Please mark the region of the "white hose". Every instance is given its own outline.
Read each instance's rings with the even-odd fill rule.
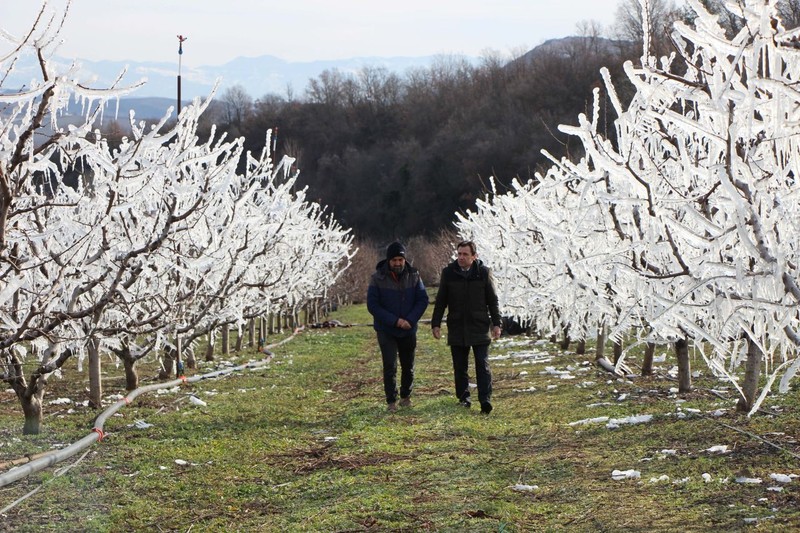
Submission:
[[[186,383],[191,383],[202,380],[216,378],[239,370],[257,368],[267,364],[272,360],[273,354],[267,349],[283,344],[295,336],[299,330],[295,330],[291,336],[278,343],[265,347],[264,351],[269,355],[266,359],[187,378],[183,377],[166,383],[160,383],[138,388],[131,392],[123,399],[116,402],[97,417],[92,432],[81,439],[64,448],[50,452],[28,463],[13,468],[4,474],[0,474],[0,488],[36,472],[65,460],[71,457],[104,437],[103,427],[106,420],[124,406],[130,404],[132,400],[141,394]]]

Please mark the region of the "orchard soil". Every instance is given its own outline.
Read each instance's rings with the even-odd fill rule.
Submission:
[[[451,361],[446,343],[432,339],[427,323],[420,326],[413,405],[389,414],[383,399],[380,358],[367,309],[357,304],[330,316],[349,327],[306,329],[276,349],[267,366],[141,396],[105,423],[106,438],[69,460],[0,489],[0,530],[16,532],[65,531],[716,531],[782,531],[800,529],[800,445],[798,441],[800,402],[796,386],[786,395],[769,395],[762,410],[750,417],[736,411],[736,388],[710,374],[700,357],[693,357],[693,392],[678,395],[673,375],[674,357],[668,346],[659,347],[654,376],[618,378],[595,366],[592,345],[584,356],[537,337],[504,337],[491,347],[495,409],[489,416],[459,406],[453,394]],[[43,431],[35,436],[22,435],[22,413],[13,393],[0,390],[0,462],[4,473],[12,462],[62,447],[90,433],[99,411],[86,407],[87,376],[72,360],[60,377],[51,378],[46,388]],[[104,360],[104,395],[108,406],[125,395],[122,367]],[[188,375],[209,373],[222,364],[240,364],[265,357],[253,348],[189,369]],[[156,383],[157,365],[141,364],[142,385]],[[641,362],[641,351],[631,347],[625,362],[636,372]],[[204,406],[189,402],[190,393],[205,402]]]

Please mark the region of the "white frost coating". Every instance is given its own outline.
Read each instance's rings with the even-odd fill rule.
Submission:
[[[587,155],[578,162],[549,156],[553,166],[530,181],[513,180],[509,192],[487,194],[471,211],[456,215],[460,237],[475,240],[482,257],[493,267],[501,292],[502,313],[535,323],[542,335],[561,334],[566,326],[572,339],[596,338],[602,324],[611,340],[634,333],[638,344],[685,339],[700,351],[717,375],[724,376],[742,393],[736,378],[746,354],[742,339],[749,337],[764,353],[765,365],[770,374],[752,409],[758,409],[778,378],[783,392],[800,367],[797,356],[800,328],[800,182],[796,174],[800,164],[800,53],[788,43],[794,36],[775,23],[775,3],[756,0],[726,3],[726,10],[741,10],[745,28],[732,39],[698,0],[688,3],[697,16],[694,27],[677,22],[672,34],[690,69],[670,71],[669,60],[656,67],[655,58],[645,58],[639,67],[628,61],[623,68],[636,93],[624,109],[605,69],[602,73],[611,104],[618,113],[614,123],[615,145],[597,128],[597,109],[578,117],[577,125],[558,128],[580,141]]]
[[[213,96],[183,108],[175,124],[166,116],[153,127],[129,117],[132,133],[113,149],[99,132],[104,103],[129,93],[137,87],[91,88],[77,82],[79,65],[73,64],[61,69],[44,62],[48,80],[34,80],[27,91],[0,95],[7,108],[0,120],[0,161],[3,176],[9,178],[15,209],[6,222],[0,254],[0,352],[22,359],[33,356],[43,359],[70,349],[81,365],[89,337],[95,336],[103,355],[126,353],[135,358],[158,355],[177,346],[176,336],[187,351],[210,330],[224,325],[241,332],[248,319],[276,311],[295,313],[308,302],[323,296],[352,259],[354,238],[319,205],[308,200],[305,190],[296,191],[297,174],[291,171],[292,157],[275,162],[269,150],[272,132],[265,132],[265,149],[259,154],[243,154],[243,140],[217,136],[213,127],[207,141],[199,142],[198,125]],[[3,55],[1,67],[8,68],[22,52],[29,53],[37,44],[57,41],[48,29],[38,28],[31,43],[12,41],[12,51]],[[83,122],[62,127],[58,119],[71,100],[83,105]],[[45,107],[54,135],[35,124],[40,105]],[[77,183],[63,181],[64,171],[77,160],[82,164],[73,168]],[[13,345],[13,338],[30,335],[30,355],[23,344]],[[248,161],[245,174],[236,172],[240,159]],[[28,177],[35,174],[49,177],[35,182]]]

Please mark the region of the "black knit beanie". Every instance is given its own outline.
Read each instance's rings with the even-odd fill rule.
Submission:
[[[386,259],[390,260],[396,257],[401,257],[405,258],[406,253],[406,249],[400,242],[394,242],[389,245],[386,251]]]

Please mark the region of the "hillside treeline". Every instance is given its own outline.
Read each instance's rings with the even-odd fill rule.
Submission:
[[[263,131],[268,128],[278,131],[274,144],[278,156],[295,156],[300,173],[298,184],[309,186],[310,198],[329,207],[342,224],[353,228],[358,236],[380,240],[434,234],[452,225],[454,211],[470,209],[494,176],[501,191],[515,176],[526,180],[548,163],[540,150],[546,150],[557,156],[574,153],[578,145],[556,130],[559,123],[576,123],[578,113],[589,111],[594,87],[600,87],[600,67],[607,66],[618,75],[627,49],[618,42],[596,37],[562,39],[509,61],[484,56],[477,65],[460,56],[440,57],[429,67],[398,74],[381,67],[365,67],[355,74],[328,70],[310,81],[301,99],[273,94],[254,100],[240,87],[229,89],[219,96],[214,121],[233,135],[244,135],[248,149],[257,154],[264,145]]]

